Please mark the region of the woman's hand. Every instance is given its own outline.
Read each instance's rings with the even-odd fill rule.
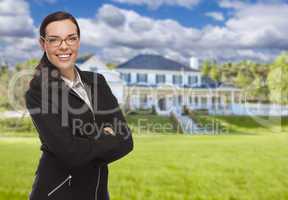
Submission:
[[[115,136],[116,135],[112,128],[108,127],[104,127],[104,133],[108,135],[110,134],[111,135]]]

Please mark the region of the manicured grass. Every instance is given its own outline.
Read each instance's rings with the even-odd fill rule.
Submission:
[[[160,116],[149,114],[135,114],[133,115],[129,115],[126,117],[129,124],[129,126],[132,130],[134,135],[135,134],[170,134],[177,133],[173,126],[171,119],[167,116]],[[18,136],[25,137],[38,136],[30,117],[22,118],[22,119],[18,118],[0,119],[0,136]]]
[[[199,115],[195,117],[200,121],[200,123],[207,127],[211,127],[218,128],[220,125],[222,131],[229,134],[253,135],[256,134],[258,135],[274,133],[284,133],[282,132],[288,133],[288,117],[271,117],[263,116],[265,117],[253,116],[215,116]]]
[[[133,152],[124,158],[111,164],[109,174],[109,187],[112,200],[182,200],[242,200],[246,199],[265,200],[283,200],[288,199],[288,134],[277,134],[255,135],[231,135],[209,136],[163,135],[134,135],[135,148]],[[7,138],[1,137],[0,142],[0,200],[23,200],[27,198],[33,179],[33,174],[37,164],[40,153],[39,148],[39,142],[37,138],[19,138],[11,137]]]
[[[176,130],[174,129],[172,120],[167,116],[161,116],[149,114],[136,114],[134,115],[129,115],[127,116],[127,120],[131,129],[134,134],[149,134],[153,133],[162,134],[167,134],[176,133]]]
[[[221,134],[246,134],[250,135],[257,134],[264,134],[284,132],[288,133],[288,117],[261,117],[239,116],[215,116],[197,115],[197,119],[203,124],[209,128],[213,128]],[[164,116],[160,116],[148,114],[135,114],[133,115],[128,115],[126,118],[133,133],[134,134],[162,134],[169,135],[177,133],[177,130],[173,127],[173,123],[170,117]],[[38,136],[30,118],[19,119],[18,118],[0,119],[0,135],[5,136],[18,136],[25,137]]]
[[[0,135],[3,136],[17,136],[26,137],[37,136],[36,130],[34,126],[30,117],[18,118],[13,118],[0,118]]]
[[[171,122],[169,118],[152,115],[129,115],[127,119],[134,133],[134,151],[126,157],[109,165],[110,171],[109,187],[112,200],[201,200],[284,200],[288,199],[288,118],[283,118],[279,124],[277,118],[266,120],[266,124],[248,117],[215,116],[206,118],[206,120],[217,120],[229,130],[229,134],[213,136],[203,136],[175,135],[175,130],[161,131],[158,127],[168,126]],[[3,122],[1,130],[0,143],[0,200],[21,200],[27,199],[33,180],[40,153],[39,148],[40,144],[34,129],[27,131],[31,128],[29,120],[18,126],[19,130],[8,130],[3,128],[14,127],[14,122]],[[33,136],[31,137],[14,137],[16,136]],[[138,127],[139,123],[142,128]]]
[[[37,164],[40,155],[38,139],[36,137],[32,138],[8,137],[0,137],[0,158],[1,162],[0,167],[0,200],[6,200],[27,199],[27,195],[28,195],[33,178],[33,173]]]

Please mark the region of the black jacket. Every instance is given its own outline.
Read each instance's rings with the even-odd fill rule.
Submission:
[[[34,124],[38,132],[41,143],[42,154],[35,175],[34,181],[30,195],[30,200],[44,200],[48,199],[55,200],[104,200],[109,199],[107,186],[108,182],[108,164],[128,154],[133,148],[133,142],[131,132],[121,111],[116,99],[103,76],[97,73],[82,71],[76,67],[88,93],[93,107],[93,113],[89,108],[77,94],[64,83],[55,67],[51,64],[38,71],[30,82],[30,86],[25,95],[26,104]],[[116,135],[106,134],[102,129],[107,126],[111,127]]]

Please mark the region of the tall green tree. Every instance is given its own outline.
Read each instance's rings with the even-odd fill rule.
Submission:
[[[15,67],[14,76],[15,74],[15,73],[22,74],[23,71],[24,72],[22,76],[21,74],[20,77],[15,84],[16,84],[14,88],[13,95],[14,93],[18,109],[24,109],[25,107],[24,95],[27,90],[29,86],[29,83],[35,71],[34,71],[39,62],[39,60],[37,59],[30,59],[28,60],[23,62],[16,65]]]
[[[209,76],[212,63],[211,65],[211,61],[207,60],[205,60],[202,65],[201,70],[201,74],[204,76]]]
[[[234,73],[232,66],[234,65],[231,63],[225,63],[221,65],[219,70],[221,71],[221,81],[225,83],[232,84],[233,82],[234,77],[237,75],[237,71],[235,72]]]
[[[21,63],[16,64],[15,69],[17,71],[25,70],[36,69],[34,68],[38,65],[39,61],[38,59],[30,59]]]
[[[253,81],[253,78],[251,76],[247,76],[247,75],[248,74],[243,71],[239,71],[239,72],[235,78],[234,81],[236,86],[241,87],[239,88],[244,88],[249,86]]]
[[[11,73],[9,69],[8,65],[3,65],[1,66],[0,67],[0,100],[0,110],[5,110],[10,107],[9,106],[7,95],[7,91],[9,80],[11,76]]]
[[[217,66],[215,65],[217,64],[213,64],[210,69],[209,75],[212,80],[219,82],[221,78],[221,73]]]
[[[269,72],[267,81],[270,92],[270,100],[273,102],[283,104],[288,104],[288,56],[288,52],[283,53],[277,57],[271,66],[270,72]]]

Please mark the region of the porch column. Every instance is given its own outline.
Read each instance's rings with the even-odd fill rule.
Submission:
[[[152,105],[156,106],[155,107],[156,109],[157,105],[157,100],[156,93],[154,92],[152,92]]]
[[[207,100],[207,109],[209,109],[210,110],[212,106],[212,98],[213,94],[212,96],[209,92],[206,96]]]
[[[222,108],[226,107],[225,106],[225,94],[221,94],[220,97],[220,103]]]
[[[136,103],[137,102],[136,104],[138,109],[140,108],[140,92],[138,88],[137,93]]]
[[[235,103],[235,95],[233,89],[231,92],[231,105],[234,105]]]
[[[191,98],[191,104],[193,108],[195,105],[194,97],[195,95],[196,94],[192,93]]]

